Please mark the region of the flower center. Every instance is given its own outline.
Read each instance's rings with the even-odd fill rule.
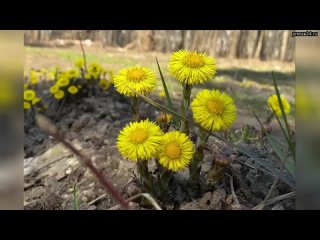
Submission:
[[[184,63],[187,67],[194,68],[199,68],[204,66],[204,62],[202,56],[196,53],[189,53],[186,57],[184,61]]]
[[[165,149],[165,152],[168,157],[172,159],[175,159],[179,157],[181,153],[181,147],[176,143],[171,143],[167,145]]]
[[[145,77],[145,72],[143,70],[139,69],[130,69],[129,71],[128,69],[127,78],[131,81],[138,82],[142,81]]]
[[[218,100],[209,100],[207,103],[208,109],[211,113],[219,115],[222,115],[224,111],[224,107],[222,102]]]
[[[136,129],[132,131],[130,138],[131,141],[135,143],[141,143],[145,141],[148,137],[148,134],[144,129],[140,128],[136,128]]]

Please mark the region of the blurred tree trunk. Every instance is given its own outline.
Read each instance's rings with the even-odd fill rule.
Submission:
[[[284,61],[293,61],[295,57],[295,39],[291,37],[293,31],[289,31],[288,35],[287,44],[286,50],[284,58]]]
[[[242,30],[238,41],[237,58],[243,58],[247,59],[248,58],[252,58],[254,55],[255,49],[257,45],[257,41],[259,41],[259,32],[254,30]]]

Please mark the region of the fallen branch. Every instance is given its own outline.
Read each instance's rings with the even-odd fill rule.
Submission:
[[[63,144],[69,149],[82,160],[83,164],[90,169],[93,174],[94,174],[106,191],[110,192],[113,197],[120,203],[120,205],[126,209],[130,209],[129,208],[128,202],[124,200],[120,193],[114,188],[112,183],[104,176],[103,172],[96,168],[93,163],[91,159],[83,153],[77,149],[70,143],[66,140],[64,136],[60,133],[56,127],[51,123],[49,119],[43,116],[44,115],[37,114],[36,116],[36,120],[37,124],[41,130],[50,135]]]
[[[146,193],[140,193],[126,200],[129,204],[129,202],[134,200],[140,197],[143,197],[147,199],[152,205],[156,210],[162,210],[161,208],[156,201],[150,194]],[[122,205],[118,204],[108,209],[109,210],[119,210],[121,206]]]
[[[295,192],[292,192],[279,196],[276,197],[266,201],[266,202],[263,203],[263,207],[267,206],[268,205],[272,204],[278,201],[279,201],[295,196]],[[258,210],[262,207],[261,206],[262,203],[258,205],[251,210]]]

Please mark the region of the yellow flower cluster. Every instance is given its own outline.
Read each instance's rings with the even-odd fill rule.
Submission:
[[[120,153],[123,157],[133,161],[144,160],[149,160],[154,157],[159,158],[159,163],[169,170],[176,172],[186,167],[190,162],[192,158],[194,150],[193,144],[189,138],[185,134],[178,131],[175,131],[164,134],[161,130],[158,125],[148,120],[145,120],[140,122],[134,122],[130,123],[121,130],[118,137],[117,146]]]
[[[81,84],[77,84],[78,79],[82,76],[78,69],[71,69],[67,71],[63,72],[62,72],[58,69],[56,69],[57,80],[50,88],[50,92],[56,100],[60,100],[64,98],[67,94],[76,95],[79,91],[79,89],[78,85],[81,86]]]
[[[30,107],[35,106],[40,103],[41,103],[41,98],[37,97],[35,91],[30,89],[25,89],[24,92],[24,109],[26,110],[32,108]]]

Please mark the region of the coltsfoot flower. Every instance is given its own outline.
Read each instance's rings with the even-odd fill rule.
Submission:
[[[118,137],[117,146],[120,153],[123,157],[133,161],[142,160],[148,160],[156,156],[156,155],[163,133],[159,127],[159,126],[149,120],[145,120],[140,122],[131,122],[121,130]]]
[[[183,84],[191,85],[198,84],[202,84],[209,80],[213,78],[216,73],[216,61],[211,57],[209,57],[204,53],[191,52],[187,50],[180,50],[173,53],[171,59],[169,63],[169,70],[172,75]]]
[[[158,157],[159,159],[159,163],[166,168],[175,172],[181,170],[187,166],[190,162],[193,156],[194,151],[194,147],[192,141],[188,138],[186,134],[178,131],[173,131],[167,133],[163,135],[159,149]]]
[[[31,108],[31,104],[28,102],[24,102],[24,109],[30,109]]]
[[[25,90],[24,93],[24,100],[27,101],[32,101],[36,96],[36,94],[34,90],[28,89],[30,90]]]
[[[77,93],[78,93],[78,88],[76,86],[72,85],[68,87],[68,92],[73,95]]]
[[[236,118],[236,107],[231,97],[224,93],[222,93],[218,90],[211,90],[213,91],[207,89],[200,91],[192,102],[191,105],[194,120],[202,127],[209,131],[213,131],[226,130],[230,128],[234,122]]]
[[[131,90],[130,88],[131,88],[140,93],[144,95],[148,95],[155,89],[156,85],[156,75],[150,70],[144,67],[136,66],[132,67],[126,68],[125,69],[121,69],[118,73],[114,78],[114,85],[117,91],[122,94],[129,97],[136,97],[136,93]]]
[[[98,84],[103,91],[105,91],[111,87],[112,83],[109,81],[105,79],[101,79],[99,82],[99,84]]]
[[[70,80],[68,78],[64,77],[63,78],[59,78],[57,82],[57,85],[60,87],[65,87],[69,85],[70,84]]]
[[[272,111],[272,108],[277,116],[281,116],[282,114],[279,102],[276,93],[268,98],[268,104],[271,111]],[[290,112],[290,105],[288,101],[282,96],[280,96],[281,100],[284,110],[285,114],[289,114]]]
[[[59,90],[54,94],[54,98],[58,100],[61,100],[65,95],[64,91],[63,90]]]
[[[57,93],[59,90],[59,86],[56,84],[50,87],[50,93],[53,94]]]

